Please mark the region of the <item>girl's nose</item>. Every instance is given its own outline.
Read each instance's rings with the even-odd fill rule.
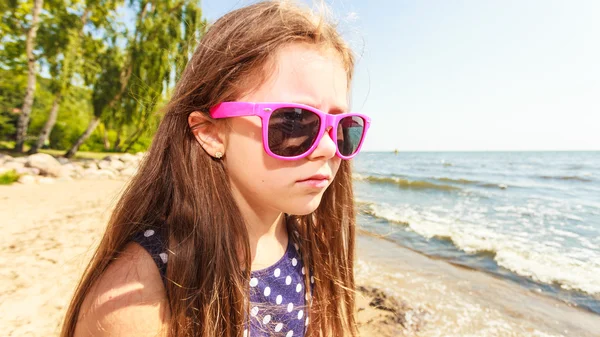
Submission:
[[[328,127],[330,128],[326,129],[316,148],[308,157],[310,160],[325,159],[329,159],[336,155],[337,149],[337,145],[333,140],[332,127]]]

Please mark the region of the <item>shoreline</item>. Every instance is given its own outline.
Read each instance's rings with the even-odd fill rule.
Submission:
[[[550,296],[526,289],[517,284],[485,272],[451,264],[442,259],[431,258],[387,240],[371,235],[362,235],[357,238],[358,259],[356,269],[358,285],[368,280],[370,285],[381,289],[390,295],[410,304],[413,310],[423,310],[429,313],[425,322],[419,332],[419,337],[434,336],[561,336],[596,337],[600,336],[600,316],[580,307],[571,306]]]
[[[593,330],[594,326],[600,327],[600,317],[566,305],[480,272],[454,266],[442,260],[432,259],[386,240],[365,235],[358,235],[356,270],[358,326],[362,336],[463,336],[467,335],[488,336],[566,336],[599,337],[600,333]],[[41,184],[0,186],[0,213],[5,220],[2,225],[3,235],[0,239],[0,298],[1,326],[8,327],[8,336],[47,336],[58,335],[58,330],[75,285],[100,238],[118,196],[125,188],[126,180],[87,180],[59,181],[52,184]],[[511,294],[508,299],[501,299],[507,294]]]
[[[385,218],[378,217],[367,210],[360,210],[359,215],[359,223],[363,225],[375,221],[390,221],[382,226],[365,225],[361,229],[363,235],[379,237],[384,240],[398,244],[407,249],[435,260],[443,261],[459,268],[483,272],[491,276],[503,279],[516,284],[531,291],[536,291],[572,306],[577,306],[593,314],[600,315],[600,294],[590,294],[579,289],[569,289],[558,283],[545,283],[517,273],[499,264],[495,257],[497,253],[488,251],[473,253],[467,253],[451,239],[446,237],[439,237],[427,238],[409,229],[409,223],[398,223]],[[375,220],[370,219],[373,216]]]

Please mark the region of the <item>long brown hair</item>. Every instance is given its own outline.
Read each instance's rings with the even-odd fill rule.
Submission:
[[[269,75],[269,66],[277,49],[289,43],[307,43],[336,51],[346,68],[349,84],[352,77],[354,58],[334,26],[324,16],[285,2],[261,2],[229,13],[215,22],[205,35],[183,73],[150,148],[136,175],[125,190],[111,217],[106,231],[76,290],[66,316],[61,335],[67,337],[73,334],[83,299],[111,262],[138,232],[153,225],[169,240],[166,290],[171,316],[168,326],[168,336],[241,336],[249,306],[250,251],[247,229],[230,190],[227,173],[221,161],[215,160],[206,153],[195,139],[188,124],[188,115],[194,111],[207,112],[209,107],[219,102],[234,100],[258,85]],[[307,269],[312,271],[315,280],[309,313],[308,336],[356,336],[354,309],[354,277],[353,272],[355,229],[355,221],[350,162],[342,161],[339,171],[324,195],[321,204],[311,215],[292,217],[300,236],[302,258]],[[306,285],[311,280],[306,272]]]

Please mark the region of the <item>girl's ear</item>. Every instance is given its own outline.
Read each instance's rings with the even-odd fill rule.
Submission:
[[[226,142],[225,144],[226,136],[223,123],[217,123],[212,119],[200,112],[196,111],[190,114],[188,118],[188,123],[192,132],[199,143],[208,154],[217,158],[221,158],[225,152]]]

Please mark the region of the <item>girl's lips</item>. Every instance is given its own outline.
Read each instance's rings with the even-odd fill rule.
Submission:
[[[305,179],[299,180],[299,182],[301,182],[309,180],[328,180],[328,182],[331,178],[330,176],[322,174],[316,174],[312,176]]]
[[[318,188],[322,188],[327,187],[329,183],[329,179],[305,179],[307,180],[298,181],[299,184],[310,187]]]
[[[312,187],[319,188],[327,187],[329,183],[330,179],[330,176],[325,175],[321,174],[317,174],[310,177],[309,178],[297,181],[299,183],[303,185]]]

